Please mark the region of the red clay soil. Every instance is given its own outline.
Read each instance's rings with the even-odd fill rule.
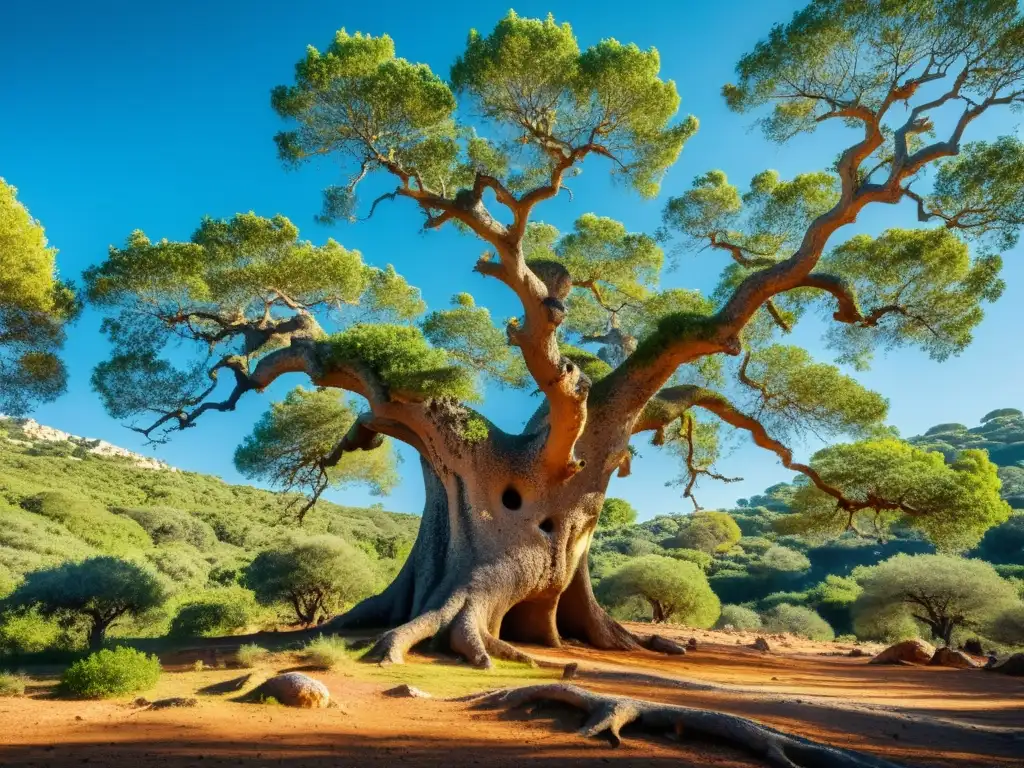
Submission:
[[[240,768],[415,765],[432,766],[606,766],[750,767],[763,765],[730,747],[623,732],[627,741],[617,749],[602,739],[585,739],[575,734],[583,715],[567,710],[542,709],[539,713],[478,711],[466,704],[438,700],[396,699],[381,695],[402,673],[394,667],[385,680],[369,664],[345,673],[310,673],[327,684],[340,707],[313,711],[238,703],[223,697],[200,696],[197,708],[150,711],[135,709],[127,701],[87,702],[57,700],[41,689],[26,698],[0,699],[0,765],[62,768],[68,766],[159,766],[169,768],[235,766]],[[527,650],[557,663],[580,662],[577,684],[593,690],[688,706],[711,708],[751,717],[786,731],[839,746],[866,751],[906,765],[1024,767],[1024,681],[975,670],[868,666],[867,659],[788,653],[766,655],[743,647],[703,642],[698,651],[679,658],[640,652],[625,654],[575,648]],[[204,682],[217,682],[239,675],[238,671],[214,670],[203,673],[185,671],[166,675],[155,695],[189,695]],[[487,673],[479,673],[481,691],[494,686]]]

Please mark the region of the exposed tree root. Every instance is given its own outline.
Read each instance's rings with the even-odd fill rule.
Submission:
[[[584,736],[593,737],[607,732],[613,744],[617,746],[621,743],[621,729],[628,725],[636,724],[656,733],[668,734],[677,739],[698,736],[725,741],[765,760],[768,765],[780,768],[897,768],[896,764],[864,754],[840,749],[788,734],[739,716],[706,710],[651,702],[635,699],[597,694],[571,684],[559,683],[500,690],[460,700],[473,702],[479,708],[514,708],[529,704],[560,703],[583,710],[589,716],[580,732]]]

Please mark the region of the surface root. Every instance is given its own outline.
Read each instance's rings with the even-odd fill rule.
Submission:
[[[635,724],[655,733],[672,735],[676,738],[702,737],[725,741],[763,759],[768,765],[783,768],[897,768],[896,764],[872,756],[833,747],[782,732],[749,719],[721,712],[649,702],[643,700],[597,694],[574,685],[561,683],[540,685],[494,691],[468,699],[480,708],[510,708],[547,703],[557,703],[581,709],[589,716],[579,733],[590,738],[606,733],[616,747],[621,743],[621,730],[628,725]]]

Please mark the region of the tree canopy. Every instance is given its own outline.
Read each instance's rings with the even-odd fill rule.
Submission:
[[[0,392],[0,412],[16,415],[24,414],[36,402],[53,400],[64,392],[68,373],[57,354],[65,339],[64,324],[76,315],[78,306],[71,284],[58,280],[55,261],[56,250],[49,246],[42,226],[17,198],[17,190],[0,177],[0,378],[3,382]]]
[[[349,604],[370,594],[377,585],[377,575],[371,562],[360,550],[338,537],[324,535],[312,537],[299,538],[259,553],[247,567],[244,574],[244,583],[255,593],[257,600],[265,604],[286,603],[292,608],[297,621],[307,626],[314,625],[345,604]]]
[[[982,561],[942,555],[922,555],[910,556],[900,554],[862,573],[856,578],[863,590],[854,605],[856,623],[875,623],[898,616],[909,617],[927,626],[935,637],[951,645],[955,630],[983,630],[998,616],[1008,609],[1019,606],[1020,600],[1010,583],[1000,577],[991,565]]]
[[[607,601],[612,604],[620,603],[632,597],[642,598],[651,606],[653,622],[674,621],[697,627],[706,628],[712,626],[720,615],[720,602],[710,587],[702,571],[693,563],[677,560],[660,555],[652,554],[631,560],[601,581],[600,589]]]
[[[5,608],[17,610],[37,609],[43,616],[61,616],[70,620],[85,620],[89,625],[89,645],[94,651],[102,646],[108,626],[123,616],[137,614],[160,605],[167,598],[167,591],[162,581],[152,571],[128,561],[108,556],[96,556],[78,563],[70,562],[27,574],[23,583],[3,601]]]

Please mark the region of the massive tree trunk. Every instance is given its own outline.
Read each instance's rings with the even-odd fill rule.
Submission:
[[[632,649],[644,642],[613,621],[597,603],[590,586],[588,555],[610,472],[598,461],[564,483],[539,483],[532,474],[516,468],[530,466],[528,438],[506,436],[493,446],[473,446],[473,460],[457,462],[464,471],[440,468],[423,458],[426,501],[418,537],[403,569],[386,591],[365,601],[331,623],[331,628],[393,628],[381,636],[371,655],[384,662],[400,662],[412,646],[433,636],[477,666],[488,666],[492,657],[526,660],[509,642],[559,646],[561,638],[572,638],[602,649]]]

